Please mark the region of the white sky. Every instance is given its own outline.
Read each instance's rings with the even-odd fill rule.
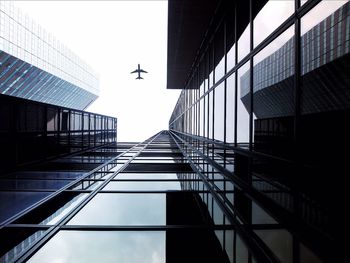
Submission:
[[[153,1],[129,1],[113,0],[111,1],[16,1],[16,5],[23,11],[27,13],[43,27],[90,65],[100,74],[100,98],[86,110],[111,116],[118,117],[118,141],[143,141],[157,132],[168,127],[168,121],[179,95],[180,90],[166,90],[167,24],[167,1],[163,0]],[[292,1],[277,1],[270,1],[255,19],[256,32],[254,36],[258,43],[281,24],[293,11],[294,5]],[[302,19],[302,30],[304,33],[346,2],[333,0],[322,2]],[[265,57],[273,52],[293,36],[294,32],[292,27],[279,37],[260,53],[259,57]],[[135,80],[136,74],[129,74],[136,68],[138,63],[150,74],[144,74],[144,80]],[[242,45],[238,52],[248,53],[249,45]]]
[[[100,97],[86,110],[118,118],[118,141],[142,141],[161,130],[168,128],[168,121],[181,90],[166,90],[167,35],[167,1],[144,1],[16,1],[15,5],[28,15],[80,57],[98,73],[100,78]],[[137,68],[138,62],[149,73],[143,75],[144,80],[135,80],[136,74],[129,73]]]

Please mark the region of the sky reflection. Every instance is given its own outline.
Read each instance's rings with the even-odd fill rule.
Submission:
[[[144,231],[140,232],[130,231],[121,232],[89,231],[61,231],[45,244],[28,262],[46,263],[47,262],[57,263],[62,262],[100,262],[137,263],[141,262],[146,263],[160,263],[165,262],[165,232],[156,232]]]
[[[67,224],[72,225],[166,225],[166,198],[165,194],[112,194],[98,194]]]

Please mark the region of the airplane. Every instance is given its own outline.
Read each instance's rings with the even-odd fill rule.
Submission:
[[[138,64],[138,69],[135,70],[131,72],[131,74],[134,73],[138,73],[138,77],[135,79],[143,79],[140,75],[140,73],[147,73],[149,72],[142,70],[144,69],[140,69],[140,64]]]

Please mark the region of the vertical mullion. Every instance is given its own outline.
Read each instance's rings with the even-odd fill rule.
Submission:
[[[250,89],[250,106],[249,125],[249,150],[252,151],[253,147],[253,90],[253,74],[254,76],[253,67],[253,56],[250,56],[249,62],[250,64],[250,73],[249,77]],[[252,0],[250,0],[249,4],[250,26],[250,52],[252,52],[253,48],[253,39],[254,35],[253,20],[253,11]]]
[[[227,75],[226,77],[227,71],[227,55],[226,38],[226,20],[224,23],[224,48],[224,72],[225,76],[224,83],[224,128],[223,126],[224,132],[224,143],[226,143],[226,120],[227,116],[226,112],[227,108]]]
[[[237,73],[237,69],[236,68],[234,75],[235,76],[234,83],[234,99],[235,103],[234,114],[234,146],[237,147],[237,121],[238,113],[237,115],[238,108],[237,104],[238,100],[237,99],[238,94],[237,81],[237,77],[238,77]],[[238,49],[237,30],[237,4],[235,1],[234,8],[234,15],[235,15],[234,19],[235,23],[234,27],[234,31],[235,47],[235,65],[237,65],[238,60],[237,55],[238,57]]]

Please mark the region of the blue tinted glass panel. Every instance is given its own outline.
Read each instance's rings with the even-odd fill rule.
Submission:
[[[0,189],[14,189],[12,190],[19,189],[58,189],[62,187],[71,182],[72,181],[66,180],[1,180],[0,183]]]
[[[35,172],[17,172],[9,175],[8,177],[10,178],[14,178],[33,179],[74,179],[84,174],[81,172],[37,172],[33,171]]]
[[[50,194],[50,192],[0,192],[0,222],[2,222],[21,211],[22,211]]]

